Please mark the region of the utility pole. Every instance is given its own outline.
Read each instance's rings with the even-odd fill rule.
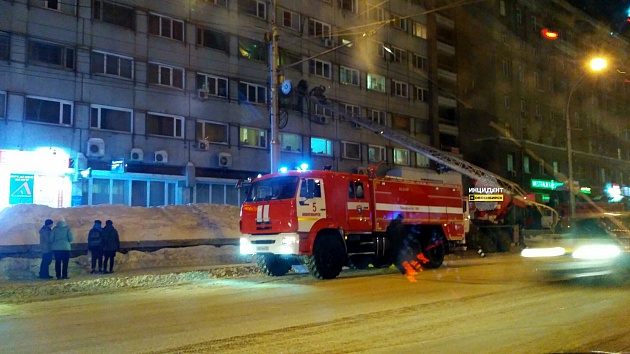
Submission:
[[[272,0],[271,17],[271,35],[269,39],[270,64],[270,86],[270,116],[271,136],[270,159],[270,173],[278,172],[280,156],[279,127],[278,100],[278,46],[277,39],[278,33],[276,21],[277,0]]]

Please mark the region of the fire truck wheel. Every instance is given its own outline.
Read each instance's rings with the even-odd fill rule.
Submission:
[[[350,257],[348,262],[348,266],[350,269],[354,269],[358,270],[367,269],[372,261],[371,257],[370,257],[366,255],[356,255]]]
[[[446,251],[445,245],[446,241],[442,235],[436,231],[433,231],[430,237],[424,239],[422,243],[422,252],[423,256],[420,263],[423,268],[430,269],[434,269],[440,267],[443,263]]]
[[[282,276],[288,273],[292,266],[288,260],[282,258],[278,255],[270,254],[257,254],[256,257],[258,266],[261,272],[267,275],[272,276]]]
[[[317,238],[313,247],[313,253],[311,256],[305,257],[305,262],[310,274],[317,279],[334,279],[339,275],[343,267],[346,262],[345,258],[346,254],[344,245],[341,240],[334,236],[330,235],[320,235]]]

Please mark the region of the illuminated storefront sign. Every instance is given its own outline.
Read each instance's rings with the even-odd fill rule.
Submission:
[[[542,180],[532,179],[531,182],[531,187],[533,188],[542,189],[555,190],[555,189],[564,185],[564,183],[555,181],[553,180]]]
[[[34,179],[34,175],[30,174],[10,174],[9,191],[9,204],[13,205],[18,204],[32,204],[33,202]]]

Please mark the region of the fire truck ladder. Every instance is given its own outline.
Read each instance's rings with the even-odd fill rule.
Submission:
[[[552,229],[560,218],[556,210],[544,204],[539,203],[526,197],[526,192],[517,184],[509,180],[468,162],[449,153],[425,144],[415,139],[409,135],[375,123],[370,119],[354,116],[335,109],[329,100],[325,100],[320,97],[311,97],[316,103],[332,110],[345,118],[346,120],[375,133],[385,138],[424,156],[450,169],[458,172],[475,180],[479,180],[484,178],[496,181],[498,188],[503,188],[504,192],[509,193],[512,197],[521,201],[526,205],[535,206],[539,212],[543,215],[543,208],[550,211],[554,214]]]

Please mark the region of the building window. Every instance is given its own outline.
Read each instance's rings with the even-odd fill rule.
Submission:
[[[499,2],[500,8],[500,12],[501,16],[506,16],[506,5],[504,0],[502,0]]]
[[[6,111],[7,93],[5,92],[0,92],[0,119],[6,119]]]
[[[531,173],[530,165],[530,161],[529,156],[523,156],[523,169],[524,173],[529,174]]]
[[[416,154],[416,166],[419,167],[429,167],[430,163],[430,161],[428,157],[424,155],[417,153]]]
[[[9,33],[4,32],[0,32],[0,60],[7,61],[10,59],[10,37]]]
[[[372,90],[385,93],[384,92],[386,91],[385,84],[385,77],[369,73],[367,75],[367,88],[368,90]]]
[[[408,19],[406,18],[401,17],[397,15],[392,14],[391,17],[391,26],[395,28],[406,32],[408,27]]]
[[[347,104],[343,104],[343,106],[344,112],[347,117],[355,117],[360,118],[361,116],[361,107],[354,105]]]
[[[171,18],[153,13],[148,14],[148,33],[155,35],[180,41],[184,42],[184,21]]]
[[[541,75],[537,72],[534,72],[535,84],[535,86],[537,89],[541,87],[540,76]]]
[[[394,80],[392,80],[392,95],[401,97],[406,98],[408,98],[408,85],[407,83]]]
[[[358,70],[352,69],[347,67],[341,66],[339,71],[340,79],[339,77],[340,83],[345,84],[359,86],[360,78],[360,74]]]
[[[31,40],[28,41],[28,58],[29,62],[70,70],[74,69],[75,65],[75,51],[73,48],[62,45],[50,43],[51,42],[42,42]]]
[[[29,2],[36,6],[65,13],[74,15],[76,12],[76,4],[75,0],[36,0]]]
[[[146,118],[146,130],[147,134],[151,135],[180,138],[183,138],[184,130],[184,117],[172,115],[168,115],[156,113],[147,113]]]
[[[208,121],[202,120],[197,120],[195,124],[195,136],[197,140],[206,140],[213,143],[226,144],[228,143],[228,139],[229,127],[227,124]]]
[[[135,13],[133,8],[112,3],[113,2],[96,0],[94,2],[93,13],[94,19],[115,25],[135,30]]]
[[[90,127],[94,129],[110,130],[112,131],[132,133],[133,131],[133,110],[115,107],[111,107],[99,105],[91,105],[91,120]]]
[[[527,111],[527,105],[525,100],[523,99],[521,99],[520,104],[520,109],[522,113],[526,113]]]
[[[541,175],[545,175],[546,173],[545,162],[544,160],[540,160],[539,163],[539,174]]]
[[[555,88],[554,81],[552,77],[549,77],[548,80],[548,84],[550,94],[555,92]]]
[[[394,164],[408,166],[410,163],[410,151],[406,149],[397,148],[393,148],[393,160]]]
[[[239,46],[239,56],[245,58],[253,60],[262,61],[267,61],[267,47],[261,42],[256,41],[244,38],[239,38],[238,42]]]
[[[239,82],[239,100],[241,101],[253,103],[258,104],[267,104],[267,88],[264,86],[256,84],[245,82]]]
[[[368,147],[368,158],[369,162],[375,162],[386,161],[386,149],[384,146],[370,145]]]
[[[368,12],[367,17],[374,20],[378,22],[380,22],[380,24],[384,23],[386,20],[385,11],[383,8],[376,6],[368,6]]]
[[[344,159],[359,160],[360,158],[360,145],[361,144],[352,142],[342,141],[342,155]]]
[[[520,9],[517,9],[515,10],[516,22],[519,25],[523,24],[522,23],[522,13]]]
[[[309,62],[309,72],[310,74],[330,79],[332,78],[332,64],[329,62],[316,59],[311,59]]]
[[[416,101],[427,102],[428,102],[428,89],[416,86],[414,88],[414,98]]]
[[[427,39],[427,29],[426,25],[413,21],[412,30],[412,34],[417,37],[425,39]]]
[[[228,97],[228,79],[226,78],[211,75],[202,73],[197,73],[196,77],[197,89],[205,90],[209,95],[226,98]]]
[[[227,5],[227,1],[229,0],[205,0],[206,3],[208,3],[219,6],[224,7],[228,6]]]
[[[266,19],[266,2],[259,0],[239,0],[238,3],[239,11],[262,19]]]
[[[302,57],[298,54],[293,53],[282,49],[280,49],[278,58],[280,66],[286,69],[292,69],[302,72]]]
[[[404,49],[392,46],[389,52],[391,61],[404,64],[407,63],[407,51]]]
[[[229,54],[229,35],[224,33],[205,28],[198,27],[196,31],[196,43],[197,45],[205,47],[222,51]]]
[[[514,155],[512,154],[507,154],[507,170],[510,171],[514,171]]]
[[[314,112],[315,116],[322,116],[328,118],[332,118],[333,114],[332,109],[325,107],[322,105],[315,104],[314,108]]]
[[[332,141],[328,139],[311,137],[310,141],[311,151],[312,154],[319,155],[333,156]]]
[[[91,56],[91,70],[92,74],[98,74],[118,77],[120,78],[133,79],[134,59],[129,57],[125,57],[103,52],[92,51]]]
[[[339,6],[342,10],[347,11],[354,13],[358,13],[358,0],[339,0]]]
[[[507,109],[511,108],[510,107],[510,99],[509,95],[504,95],[504,107]]]
[[[309,19],[309,36],[314,37],[318,37],[324,39],[331,39],[331,25],[314,19]]]
[[[148,83],[165,86],[181,89],[185,88],[184,87],[184,69],[176,67],[155,63],[150,62],[148,65]]]
[[[385,126],[386,118],[386,113],[385,111],[375,110],[371,110],[370,118],[374,123]]]
[[[369,45],[370,51],[372,54],[381,58],[385,58],[385,48],[384,43],[380,42],[368,42],[370,43]]]
[[[289,152],[302,152],[302,138],[300,135],[291,133],[279,133],[279,139],[282,151]]]
[[[31,96],[27,96],[25,100],[25,121],[44,123],[69,126],[73,124],[73,103],[69,101],[58,100],[54,99],[37,97]]]
[[[240,137],[241,145],[246,146],[260,148],[267,148],[267,131],[260,129],[241,127],[240,132]]]
[[[283,9],[281,11],[282,20],[281,24],[285,27],[292,29],[296,31],[301,32],[301,15],[295,12]]]
[[[508,78],[510,77],[509,62],[510,61],[504,60],[502,62],[503,75]]]
[[[525,70],[523,66],[521,65],[520,64],[518,71],[519,69],[519,80],[520,82],[524,82],[525,80]]]
[[[412,55],[412,64],[414,68],[419,69],[425,71],[427,70],[427,64],[428,60],[427,58],[414,53]]]
[[[554,161],[552,163],[554,176],[557,175],[559,170],[558,169],[558,162]]]
[[[392,118],[392,128],[399,130],[402,130],[407,132],[411,132],[411,119],[408,117],[406,117],[398,115],[393,115]],[[416,119],[419,121],[422,119]]]

